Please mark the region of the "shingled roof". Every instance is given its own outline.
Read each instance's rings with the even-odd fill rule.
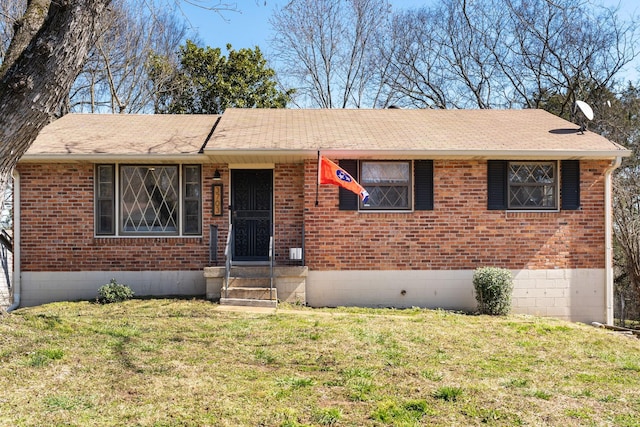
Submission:
[[[208,115],[67,115],[46,127],[25,156],[26,161],[46,157],[69,156],[90,159],[114,156],[129,157],[197,156],[207,155],[218,161],[288,161],[314,157],[317,150],[336,158],[356,156],[369,158],[382,157],[406,158],[410,157],[511,158],[608,158],[630,155],[628,150],[592,132],[578,133],[578,126],[542,110],[418,110],[396,109],[375,110],[353,109],[227,109],[223,116]]]
[[[68,114],[45,127],[41,132],[25,155],[25,159],[59,156],[89,158],[101,158],[109,156],[138,157],[174,157],[198,155],[206,142],[220,115],[176,115]]]
[[[205,148],[205,153],[213,155],[238,151],[297,151],[320,150],[338,157],[355,155],[374,156],[381,154],[436,156],[471,156],[522,155],[565,157],[613,157],[627,153],[624,148],[593,132],[578,133],[578,126],[542,110],[413,110],[397,109],[375,110],[336,109],[308,110],[281,109],[249,110],[229,109],[225,113],[212,138]]]

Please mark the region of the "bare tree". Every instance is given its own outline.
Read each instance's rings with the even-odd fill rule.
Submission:
[[[563,102],[558,114],[567,116],[577,99],[598,101],[590,95],[612,86],[621,69],[637,56],[638,28],[634,20],[622,21],[617,14],[617,9],[596,6],[587,0],[566,0],[558,4],[544,0],[523,1],[506,0],[506,8],[509,12],[511,23],[511,32],[518,42],[511,48],[520,54],[511,56],[504,69],[506,75],[511,76],[515,93],[519,94],[526,107],[543,108],[544,93],[563,94]]]
[[[10,16],[8,24],[1,24],[3,33],[11,34],[8,46],[3,53],[0,69],[0,192],[4,191],[14,167],[33,142],[42,128],[60,115],[71,88],[93,44],[103,32],[103,19],[112,0],[27,0],[22,14],[18,17]],[[231,7],[220,0],[196,2],[212,11]],[[7,0],[7,5],[14,0]]]
[[[76,112],[92,112],[134,113],[144,111],[153,111],[152,98],[146,64],[152,54],[160,54],[166,56],[174,55],[180,44],[186,39],[187,27],[184,21],[178,21],[179,14],[173,9],[166,9],[157,4],[143,0],[114,0],[113,5],[105,20],[106,31],[100,36],[92,49],[82,70],[71,91],[69,109]]]
[[[377,34],[386,27],[386,22],[391,13],[387,0],[291,0],[282,8],[275,11],[270,21],[275,33],[273,44],[277,61],[274,65],[280,75],[287,75],[292,80],[285,85],[297,87],[298,103],[323,108],[332,108],[361,107],[373,101],[376,89],[369,86],[374,80],[378,64],[376,38]]]
[[[504,108],[518,106],[542,108],[549,97],[554,96],[559,102],[559,114],[569,114],[575,99],[588,99],[591,91],[611,86],[622,68],[637,56],[638,26],[633,20],[623,21],[616,15],[616,10],[595,6],[588,0],[565,0],[558,2],[543,0],[444,0],[433,7],[406,11],[395,16],[391,34],[395,48],[390,55],[390,63],[398,70],[396,80],[390,82],[395,91],[402,93],[416,106],[442,108]]]
[[[640,291],[640,219],[640,173],[636,166],[635,170],[625,170],[617,174],[615,181],[614,192],[614,226],[616,241],[622,253],[622,261],[627,280],[637,295]],[[635,301],[636,307],[640,302]]]
[[[96,34],[102,30],[100,18],[111,0],[57,0],[53,2],[30,0],[22,18],[17,21],[13,36],[0,68],[0,191],[4,191],[11,173],[18,160],[29,147],[41,129],[57,115],[79,71]]]
[[[492,0],[469,2],[450,0],[442,3],[437,7],[412,10],[397,14],[394,18],[391,35],[395,47],[388,61],[398,70],[395,80],[388,82],[395,91],[404,95],[410,105],[420,108],[463,108],[467,107],[488,108],[500,94],[494,89],[502,83],[497,77],[494,51],[497,49],[503,27],[497,7]]]

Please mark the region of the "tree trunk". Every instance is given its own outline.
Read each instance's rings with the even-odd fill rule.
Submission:
[[[100,17],[111,0],[58,0],[54,2],[31,0],[24,18],[20,20],[9,52],[0,72],[0,192],[6,187],[10,174],[20,158],[28,149],[42,128],[57,117],[100,27]],[[33,28],[38,25],[38,13],[45,17],[38,30]],[[42,10],[48,5],[48,10]]]

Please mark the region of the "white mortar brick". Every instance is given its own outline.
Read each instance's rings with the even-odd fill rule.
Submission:
[[[542,298],[538,297],[537,299],[536,297],[536,307],[552,307],[554,304],[554,298]]]
[[[563,269],[550,269],[548,270],[542,270],[545,274],[545,278],[548,279],[560,279],[565,280],[568,278],[567,275],[567,270]]]

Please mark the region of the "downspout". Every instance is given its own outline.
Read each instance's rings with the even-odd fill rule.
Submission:
[[[622,158],[618,156],[614,159],[609,167],[605,171],[605,249],[605,270],[606,304],[606,325],[614,325],[614,292],[613,251],[613,230],[612,221],[613,217],[612,200],[612,172],[620,166]]]
[[[20,305],[21,276],[20,249],[20,235],[21,237],[20,228],[20,206],[21,202],[20,197],[20,176],[16,169],[13,173],[13,232],[13,259],[14,263],[13,274],[13,302],[11,306],[7,308],[7,313],[17,309]]]

